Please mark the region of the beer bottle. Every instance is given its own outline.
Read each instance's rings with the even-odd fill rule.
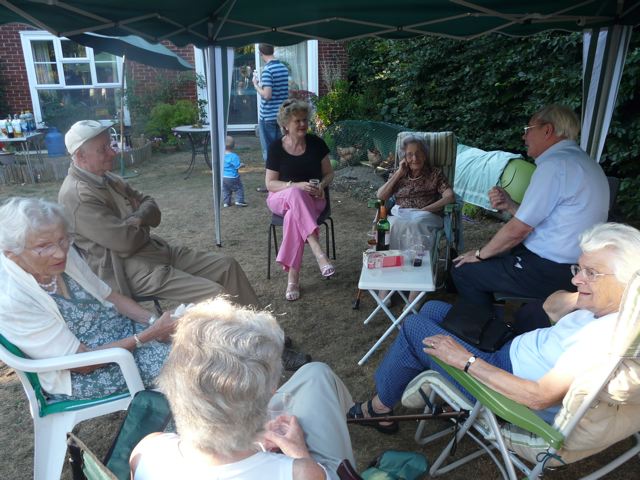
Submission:
[[[381,204],[379,218],[376,226],[377,234],[377,240],[376,251],[384,251],[389,250],[390,246],[390,223],[387,218],[387,214],[385,206]]]

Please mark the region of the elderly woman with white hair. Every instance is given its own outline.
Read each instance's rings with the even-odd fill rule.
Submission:
[[[403,138],[401,149],[402,159],[397,170],[390,176],[387,182],[378,189],[377,196],[381,201],[387,201],[392,195],[395,199],[395,204],[391,211],[393,217],[389,219],[392,225],[391,248],[399,248],[402,243],[402,235],[429,233],[428,229],[441,228],[443,224],[442,211],[445,206],[455,201],[454,192],[448,180],[441,169],[429,164],[429,149],[425,139],[417,135],[410,134]]]
[[[49,358],[111,347],[120,347],[132,351],[145,386],[152,386],[170,348],[166,343],[173,332],[175,321],[168,312],[157,318],[132,300],[114,291],[97,277],[71,245],[73,240],[68,231],[68,224],[61,206],[41,199],[13,197],[0,207],[0,333],[32,359]],[[107,395],[126,390],[126,383],[117,365],[96,366],[38,374],[45,393],[49,399],[81,399]]]
[[[412,379],[424,370],[436,370],[455,383],[439,365],[431,361],[432,356],[450,365],[463,370],[498,392],[535,410],[545,420],[551,422],[574,378],[597,364],[600,360],[597,354],[613,335],[624,290],[632,275],[640,269],[640,232],[630,226],[605,222],[594,227],[581,234],[580,245],[582,252],[577,265],[572,265],[573,283],[578,289],[575,293],[560,291],[550,296],[545,303],[545,309],[554,324],[547,328],[542,328],[519,335],[492,353],[485,352],[455,337],[439,325],[452,305],[435,301],[427,303],[419,314],[406,319],[399,335],[376,371],[375,377],[377,394],[365,404],[357,402],[350,410],[347,417],[364,418],[388,415]],[[397,429],[397,422],[378,423],[372,422],[367,424],[385,433],[394,433]],[[473,401],[471,395],[458,385],[462,392]]]
[[[172,350],[159,379],[160,387],[169,400],[178,433],[155,433],[145,437],[132,453],[130,460],[132,479],[139,480],[174,478],[213,478],[230,480],[297,479],[337,479],[336,469],[345,458],[354,464],[352,449],[344,416],[352,401],[349,392],[337,376],[325,364],[311,363],[302,367],[277,391],[291,394],[290,416],[284,415],[267,422],[267,408],[281,378],[282,368],[280,357],[282,352],[284,335],[273,316],[269,312],[251,310],[235,306],[220,298],[190,308],[179,322],[173,340]],[[283,430],[275,428],[275,422],[285,426]],[[283,454],[271,453],[278,448]]]

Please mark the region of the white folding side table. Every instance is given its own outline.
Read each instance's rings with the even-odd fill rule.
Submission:
[[[410,266],[390,267],[375,269],[370,269],[363,263],[362,269],[358,285],[359,290],[368,290],[372,297],[377,303],[376,307],[363,323],[367,324],[381,310],[385,313],[391,322],[390,326],[368,352],[363,356],[357,365],[363,365],[373,353],[392,332],[394,328],[398,328],[405,317],[411,313],[417,313],[414,308],[427,293],[435,290],[432,267],[429,255],[424,255],[421,267]],[[395,291],[399,293],[407,306],[397,318],[385,304],[386,300],[391,298]],[[409,302],[403,291],[418,291],[419,293],[413,301]],[[376,293],[380,290],[389,290],[389,294],[382,300]]]

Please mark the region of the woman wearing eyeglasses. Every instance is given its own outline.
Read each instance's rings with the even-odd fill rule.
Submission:
[[[132,351],[145,386],[151,386],[160,370],[170,349],[167,343],[174,330],[174,320],[168,312],[157,318],[132,300],[115,292],[95,275],[71,245],[72,239],[68,233],[68,226],[61,206],[41,199],[14,197],[0,207],[0,333],[31,358],[49,358],[113,347],[120,347]],[[107,365],[38,374],[45,393],[52,399],[80,399],[106,395],[127,390],[124,378],[116,365]]]
[[[366,403],[355,403],[348,413],[349,418],[363,418],[388,415],[414,377],[426,370],[436,370],[455,383],[440,366],[430,359],[435,357],[447,364],[463,370],[498,392],[536,411],[546,421],[551,423],[572,383],[577,376],[600,364],[612,341],[625,286],[640,268],[640,231],[627,225],[608,223],[598,225],[583,233],[580,240],[581,255],[577,266],[572,267],[572,282],[578,291],[574,293],[560,291],[549,297],[545,303],[545,310],[554,325],[519,335],[492,353],[482,351],[447,332],[439,325],[452,306],[436,301],[427,303],[418,314],[406,319],[396,340],[375,373],[376,395]],[[394,433],[398,428],[397,422],[375,423],[366,423],[384,433]],[[420,399],[419,384],[412,393],[415,398]],[[456,384],[469,399],[474,400],[468,392]]]

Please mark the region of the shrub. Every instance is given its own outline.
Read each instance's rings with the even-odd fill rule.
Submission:
[[[187,100],[180,100],[173,104],[160,103],[152,109],[146,127],[145,132],[150,138],[158,137],[162,138],[166,143],[171,144],[179,143],[179,141],[172,133],[171,129],[180,125],[190,125],[195,124],[198,120],[198,108],[195,103]]]

